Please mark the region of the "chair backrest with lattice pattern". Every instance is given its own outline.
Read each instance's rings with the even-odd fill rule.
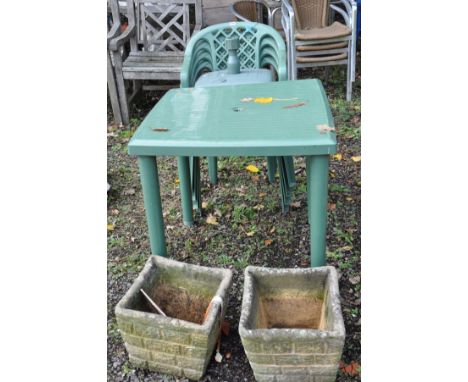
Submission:
[[[250,69],[266,68],[271,65],[275,70],[279,80],[287,79],[286,64],[286,46],[280,34],[274,29],[264,24],[247,22],[231,22],[229,23],[215,24],[198,32],[190,41],[185,52],[184,61],[181,73],[181,87],[193,86],[196,80],[205,72],[223,70],[227,68],[228,52],[225,45],[226,38],[238,37],[240,45],[238,52],[241,69]]]
[[[182,55],[192,34],[194,25],[201,24],[202,16],[201,0],[128,0],[128,6],[129,10],[128,14],[129,24],[133,23],[136,27],[136,35],[135,42],[132,46],[132,50],[138,49],[138,46],[143,46],[143,50],[156,52],[160,54],[167,54],[171,55],[178,54]]]

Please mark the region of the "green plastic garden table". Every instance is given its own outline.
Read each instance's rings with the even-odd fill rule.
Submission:
[[[336,137],[331,113],[325,92],[320,80],[313,79],[215,87],[173,89],[167,92],[148,114],[129,142],[128,153],[138,157],[143,194],[152,254],[166,256],[165,233],[156,156],[177,156],[184,224],[193,225],[192,208],[192,189],[200,186],[198,182],[190,177],[190,157],[217,156],[268,156],[273,157],[294,156],[306,156],[308,215],[311,239],[311,267],[325,265],[329,155],[336,153]],[[280,166],[279,174],[283,192],[287,198],[288,188],[285,168]]]

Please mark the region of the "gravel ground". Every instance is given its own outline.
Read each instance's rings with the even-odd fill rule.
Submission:
[[[231,357],[219,363],[212,360],[202,381],[255,381],[241,344],[237,326],[239,320],[243,287],[243,270],[248,265],[279,267],[309,267],[309,229],[306,221],[305,166],[303,158],[296,158],[297,187],[294,193],[295,208],[285,215],[281,211],[278,184],[270,185],[267,179],[265,158],[219,158],[219,185],[211,186],[208,181],[206,163],[202,166],[203,200],[207,204],[194,227],[188,228],[182,224],[176,162],[175,158],[158,158],[168,251],[170,258],[197,264],[230,268],[235,276],[226,317],[231,326],[230,335],[222,339],[221,354],[231,353]],[[150,253],[141,189],[136,159],[127,154],[127,143],[141,120],[164,93],[146,92],[131,107],[132,122],[128,128],[121,128],[111,124],[111,113],[109,109],[108,142],[108,181],[112,187],[108,195],[108,381],[189,381],[135,368],[131,366],[115,321],[114,307],[138,274]],[[345,364],[360,363],[360,169],[360,75],[358,58],[358,70],[352,102],[348,103],[344,100],[345,68],[331,67],[328,73],[321,69],[300,72],[300,78],[320,78],[324,83],[332,108],[338,133],[338,152],[341,156],[331,158],[327,244],[327,262],[339,269],[342,306],[347,334],[342,360]],[[353,373],[343,369],[338,373],[337,382],[360,381],[360,372]],[[261,171],[255,176],[244,169],[249,164],[255,164]],[[211,225],[206,223],[207,214],[214,214],[219,224]]]

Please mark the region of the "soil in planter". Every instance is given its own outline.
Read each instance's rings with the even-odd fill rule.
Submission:
[[[177,287],[167,284],[158,284],[151,296],[153,300],[163,311],[167,316],[199,324],[203,323],[205,313],[211,300],[211,299],[205,296],[195,294],[183,288]],[[154,312],[154,309],[147,304],[147,311]]]
[[[264,296],[260,297],[259,311],[257,318],[257,328],[261,329],[280,328],[324,329],[325,325],[325,304],[321,298],[314,296],[297,296],[285,294],[278,296]]]

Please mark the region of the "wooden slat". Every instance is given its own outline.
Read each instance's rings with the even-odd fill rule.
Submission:
[[[207,26],[219,23],[235,21],[234,15],[230,12],[228,7],[218,7],[216,8],[204,9],[203,14],[203,26]]]

